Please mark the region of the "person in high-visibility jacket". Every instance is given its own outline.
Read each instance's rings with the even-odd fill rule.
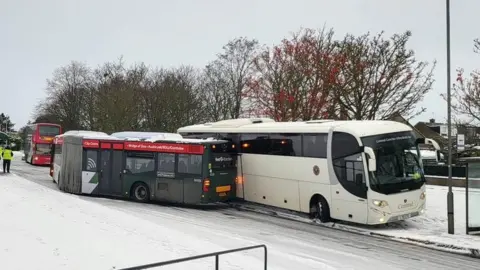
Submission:
[[[3,151],[2,153],[3,161],[3,172],[6,173],[4,172],[10,173],[10,167],[11,161],[13,157],[13,153],[10,147],[10,146],[7,145]]]
[[[0,160],[2,155],[4,149],[2,144],[1,146],[0,144]]]

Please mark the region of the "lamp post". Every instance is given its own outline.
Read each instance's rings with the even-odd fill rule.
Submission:
[[[446,0],[446,18],[447,58],[447,121],[448,129],[447,133],[448,139],[448,182],[447,205],[448,229],[448,234],[454,234],[454,197],[452,189],[452,153],[451,130],[451,70],[450,47],[450,0]]]

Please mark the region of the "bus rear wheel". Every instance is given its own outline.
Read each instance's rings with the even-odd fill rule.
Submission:
[[[150,198],[150,194],[148,186],[144,183],[140,182],[137,182],[132,188],[131,196],[134,201],[139,202],[148,202]]]
[[[331,221],[330,214],[330,212],[328,204],[324,198],[320,196],[317,196],[313,198],[312,199],[310,207],[310,215],[312,219],[317,219],[321,221],[319,222],[325,223]]]

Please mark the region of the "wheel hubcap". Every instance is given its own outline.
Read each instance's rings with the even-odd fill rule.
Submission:
[[[143,187],[137,187],[136,192],[136,197],[139,199],[144,199],[146,197],[146,193],[147,193],[145,188]]]

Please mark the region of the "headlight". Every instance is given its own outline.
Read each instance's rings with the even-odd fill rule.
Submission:
[[[372,201],[374,205],[382,208],[388,206],[388,205],[387,201],[379,200],[374,200]]]
[[[422,192],[420,195],[420,200],[424,200],[426,197],[426,192]]]

